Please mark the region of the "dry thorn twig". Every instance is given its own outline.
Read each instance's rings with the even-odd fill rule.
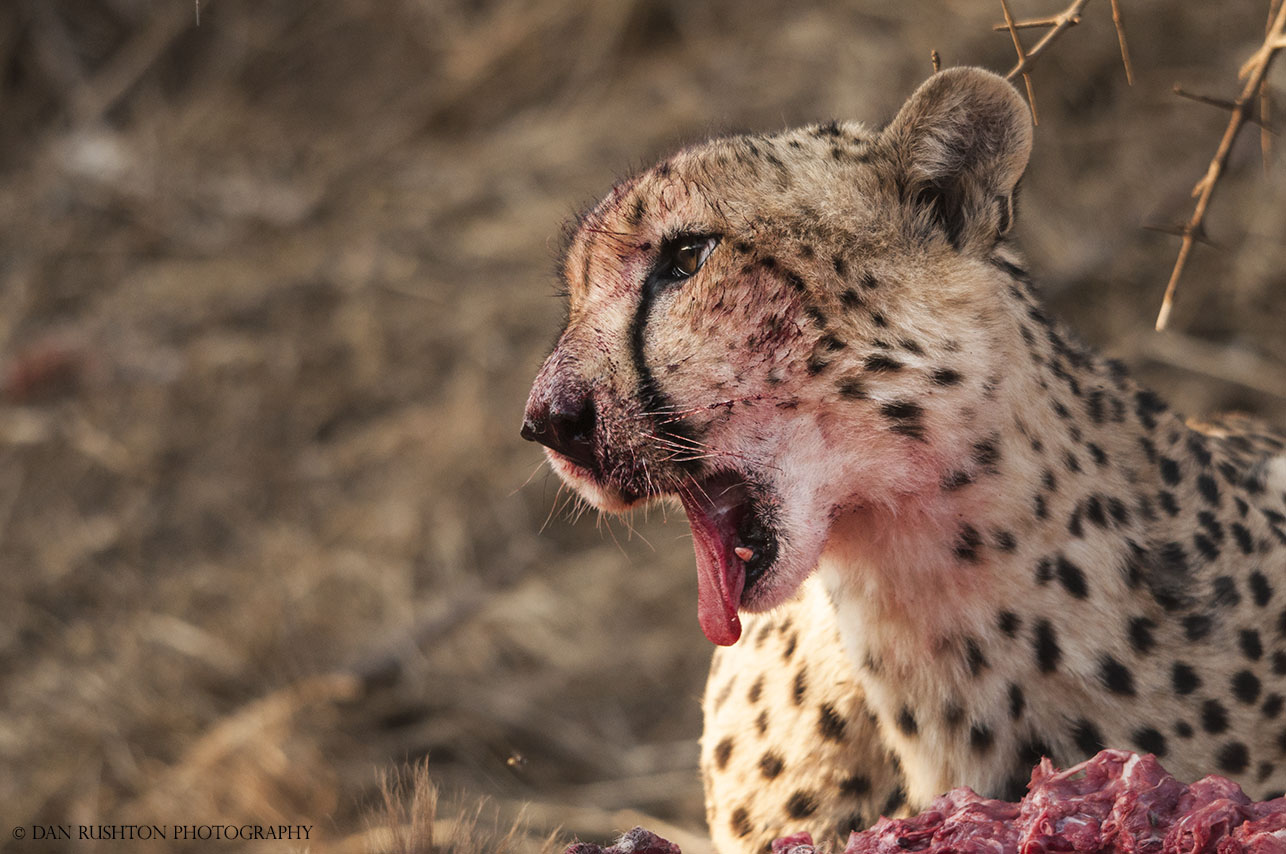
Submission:
[[[1006,74],[1007,79],[1012,79],[1029,71],[1047,48],[1069,28],[1079,23],[1081,11],[1090,0],[1074,0],[1062,12],[1048,18],[1017,22],[1013,23],[1012,29],[1019,29],[1035,27],[1049,27],[1048,31],[1031,50],[1021,55],[1017,65]],[[996,30],[1011,30],[1009,23],[997,25]]]
[[[1005,22],[1012,39],[1019,62],[1020,67],[1025,64],[1027,59],[1013,18],[1009,8],[1007,0],[1001,0],[1002,10],[1005,18]],[[1038,116],[1031,77],[1029,71],[1023,71],[1022,74],[1026,89],[1030,108],[1032,113],[1033,124],[1038,125]]]
[[[1007,79],[1012,80],[1021,75],[1024,80],[1033,114],[1033,123],[1037,123],[1033,86],[1029,73],[1037,60],[1056,39],[1081,20],[1080,14],[1090,0],[1074,0],[1061,12],[1052,16],[1016,21],[1010,12],[1007,0],[1001,0],[1005,21],[993,27],[994,31],[1007,31],[1011,35],[1018,60],[1016,65],[1006,75]],[[1124,27],[1124,18],[1119,5],[1119,0],[1111,0],[1113,17],[1128,84],[1133,85],[1133,74]],[[1017,30],[1042,28],[1049,29],[1029,51],[1024,50]]]
[[[1162,300],[1155,327],[1157,331],[1165,330],[1172,308],[1176,287],[1193,247],[1204,236],[1204,220],[1215,188],[1226,167],[1235,138],[1246,123],[1256,121],[1254,106],[1257,97],[1262,97],[1262,89],[1272,62],[1278,52],[1286,46],[1286,3],[1277,0],[1274,14],[1262,44],[1239,71],[1239,77],[1246,80],[1240,95],[1229,105],[1215,99],[1197,98],[1195,99],[1232,109],[1229,123],[1205,174],[1194,187],[1193,194],[1197,199],[1192,216],[1182,228],[1182,243]]]
[[[1128,85],[1133,85],[1134,79],[1124,27],[1124,20],[1119,4],[1119,0],[1111,0],[1111,4],[1114,24],[1117,33],[1121,56],[1127,79]]]
[[[1271,144],[1271,133],[1268,123],[1270,119],[1270,97],[1266,78],[1260,83],[1259,94],[1259,117],[1261,121],[1261,153],[1265,171],[1268,170]],[[1276,14],[1282,6],[1283,0],[1274,0],[1270,5],[1265,31],[1266,37],[1271,31],[1272,23]]]

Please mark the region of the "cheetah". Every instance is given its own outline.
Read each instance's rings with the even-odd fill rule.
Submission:
[[[1030,114],[1010,83],[981,69],[955,68],[932,75],[883,129],[846,121],[707,141],[623,181],[573,225],[561,270],[570,299],[567,326],[533,383],[522,436],[543,444],[551,467],[596,508],[614,513],[660,498],[678,498],[692,527],[698,582],[697,619],[716,650],[705,697],[702,766],[712,838],[723,854],[764,851],[773,837],[803,830],[829,841],[963,784],[986,796],[1017,799],[1042,755],[1065,767],[1110,746],[1156,754],[1181,779],[1221,772],[1261,799],[1286,790],[1286,449],[1282,436],[1245,419],[1190,425],[1117,363],[1092,353],[1047,314],[1013,244],[1015,196],[1033,145]]]

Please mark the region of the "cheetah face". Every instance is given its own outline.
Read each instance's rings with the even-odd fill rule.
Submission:
[[[622,184],[577,222],[562,267],[570,302],[568,324],[535,381],[527,406],[522,435],[545,445],[550,465],[592,505],[615,513],[653,499],[672,496],[682,502],[692,528],[698,573],[700,625],[711,642],[730,645],[740,636],[738,610],[763,611],[787,599],[817,564],[838,518],[858,507],[908,503],[939,481],[960,449],[937,437],[933,422],[955,410],[938,399],[967,393],[955,369],[920,365],[929,349],[986,352],[985,322],[998,303],[977,281],[994,279],[990,258],[1011,221],[1013,192],[1030,148],[1029,117],[1011,86],[991,73],[956,68],[931,77],[882,133],[854,124],[814,126],[767,137],[735,137],[691,148]],[[911,314],[934,318],[932,326],[909,327]],[[929,405],[920,391],[942,391]],[[900,340],[912,358],[893,353]]]

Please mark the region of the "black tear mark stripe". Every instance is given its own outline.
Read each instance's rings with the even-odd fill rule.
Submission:
[[[661,389],[645,359],[644,342],[646,327],[656,296],[660,291],[655,285],[656,271],[652,271],[643,283],[630,330],[630,345],[631,357],[638,379],[638,393],[644,412],[649,415],[656,433],[662,437],[691,443],[700,439],[686,419],[672,417],[663,419],[658,417],[658,413],[671,411],[675,408],[673,403]],[[693,470],[700,467],[700,461],[681,457],[673,462],[681,469]],[[585,273],[588,278],[588,260]],[[592,241],[587,250],[593,248]]]

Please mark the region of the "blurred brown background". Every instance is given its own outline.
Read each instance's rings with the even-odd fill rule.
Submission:
[[[381,771],[424,756],[442,789],[490,797],[503,822],[526,801],[532,826],[603,837],[638,820],[699,837],[698,699],[710,650],[697,628],[688,528],[677,510],[635,519],[636,537],[614,520],[568,519],[537,449],[516,436],[527,386],[562,320],[551,269],[561,221],[630,169],[712,133],[839,118],[885,121],[928,71],[931,48],[947,63],[1010,68],[1013,51],[992,0],[813,3],[656,0],[205,0],[197,17],[191,0],[8,0],[0,5],[0,815],[5,824],[312,822],[316,850],[359,850]],[[1123,0],[1137,81],[1126,87],[1106,0],[1096,0],[1034,72],[1041,122],[1018,227],[1033,268],[1055,311],[1190,413],[1235,408],[1286,420],[1286,167],[1262,167],[1257,128],[1243,134],[1208,224],[1222,251],[1200,247],[1182,285],[1170,334],[1150,331],[1178,241],[1140,227],[1182,221],[1227,116],[1172,96],[1172,84],[1230,98],[1238,67],[1262,38],[1268,0],[1168,3]],[[120,843],[41,843],[38,851],[124,851]],[[1058,0],[1013,0],[1019,18],[1057,12]],[[26,849],[0,828],[2,850]]]

